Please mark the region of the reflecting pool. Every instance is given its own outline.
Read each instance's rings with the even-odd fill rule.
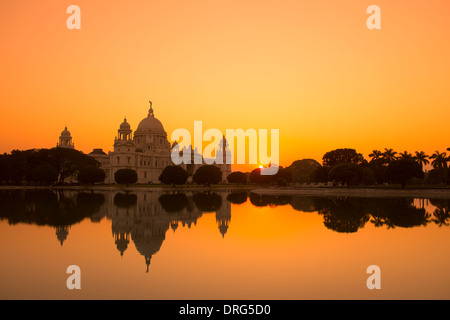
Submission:
[[[0,251],[1,299],[331,299],[450,299],[450,227],[449,199],[323,197],[259,195],[245,191],[227,192],[166,192],[146,191],[0,190]],[[366,285],[367,277],[366,268],[375,264],[381,268],[381,290],[369,290]],[[81,270],[81,290],[69,290],[66,286],[68,265],[78,265]]]

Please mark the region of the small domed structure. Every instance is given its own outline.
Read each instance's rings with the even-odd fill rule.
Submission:
[[[124,121],[120,126],[120,130],[131,130],[131,128],[128,122],[127,121],[126,117],[125,116]]]
[[[59,136],[59,141],[56,146],[56,147],[65,148],[69,148],[74,149],[74,145],[72,142],[72,138],[70,133],[67,129],[67,125],[64,130],[61,133],[60,138]]]
[[[67,125],[64,130],[61,132],[61,136],[70,136],[71,135],[69,131],[67,129]]]

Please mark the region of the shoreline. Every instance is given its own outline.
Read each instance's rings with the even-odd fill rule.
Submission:
[[[450,199],[450,189],[442,188],[424,188],[406,189],[384,188],[356,187],[357,188],[347,187],[314,187],[306,188],[308,187],[298,188],[273,188],[263,187],[253,190],[252,192],[259,195],[261,195],[294,196],[292,195],[307,196],[340,197],[361,197],[365,198],[376,197],[402,197],[425,198],[446,198]]]
[[[238,190],[249,191],[257,188],[257,186],[249,185],[244,185],[240,186],[234,185],[214,185],[209,187],[196,185],[188,186],[178,186],[174,187],[170,186],[152,185],[132,185],[128,186],[120,185],[98,185],[92,186],[70,185],[64,186],[0,186],[0,190],[68,190],[91,191],[138,191],[140,190],[161,192],[162,191],[217,191]]]
[[[214,185],[209,187],[193,185],[191,186],[181,186],[173,187],[169,186],[147,185],[137,185],[127,187],[122,185],[104,185],[88,186],[70,185],[68,186],[0,186],[0,190],[62,190],[85,191],[153,191],[157,192],[190,191],[245,191],[261,195],[286,196],[310,196],[333,197],[403,197],[426,198],[446,198],[450,199],[450,188],[411,188],[409,189],[373,187],[317,187],[312,186],[288,187],[270,187],[251,185]]]

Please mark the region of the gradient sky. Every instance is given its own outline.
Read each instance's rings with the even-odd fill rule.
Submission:
[[[169,137],[176,128],[193,129],[193,120],[202,120],[204,129],[217,128],[224,132],[228,128],[280,129],[280,165],[287,166],[297,159],[312,158],[320,161],[326,151],[343,147],[353,148],[367,156],[374,149],[394,148],[397,152],[423,150],[430,154],[450,147],[448,123],[450,116],[450,26],[448,1],[382,0],[365,1],[361,0],[288,0],[86,1],[19,1],[5,0],[0,2],[0,102],[3,120],[0,129],[0,152],[9,152],[14,149],[53,148],[66,124],[71,132],[76,148],[87,153],[96,147],[110,152],[119,125],[126,115],[133,131],[148,112],[148,100],[152,100],[156,117],[161,120]],[[381,8],[382,30],[367,30],[367,7],[373,3]],[[81,30],[67,30],[67,6],[75,4],[81,8]]]

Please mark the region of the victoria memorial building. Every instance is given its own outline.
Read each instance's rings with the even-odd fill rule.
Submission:
[[[104,170],[106,175],[105,183],[115,183],[114,178],[115,172],[120,169],[131,169],[135,170],[138,176],[138,183],[142,184],[153,183],[159,183],[159,177],[165,167],[173,164],[171,157],[172,149],[182,155],[186,152],[191,153],[191,164],[182,163],[180,166],[187,170],[191,181],[193,173],[204,163],[204,158],[200,161],[202,164],[195,164],[193,160],[197,157],[203,157],[198,152],[190,147],[180,150],[176,141],[171,145],[167,138],[167,134],[162,124],[155,116],[151,101],[148,116],[141,120],[137,128],[133,133],[130,125],[125,118],[119,127],[117,135],[114,140],[114,151],[107,154],[101,149],[94,149],[89,155],[95,158],[101,164],[100,168]],[[231,164],[226,164],[226,155],[230,152],[227,147],[226,139],[224,137],[220,142],[218,150],[215,155],[216,159],[222,158],[222,164],[218,164],[218,160],[214,165],[220,168],[222,172],[222,180],[226,181],[227,176],[231,173]],[[72,138],[66,127],[60,137],[57,147],[66,147],[73,148]]]

